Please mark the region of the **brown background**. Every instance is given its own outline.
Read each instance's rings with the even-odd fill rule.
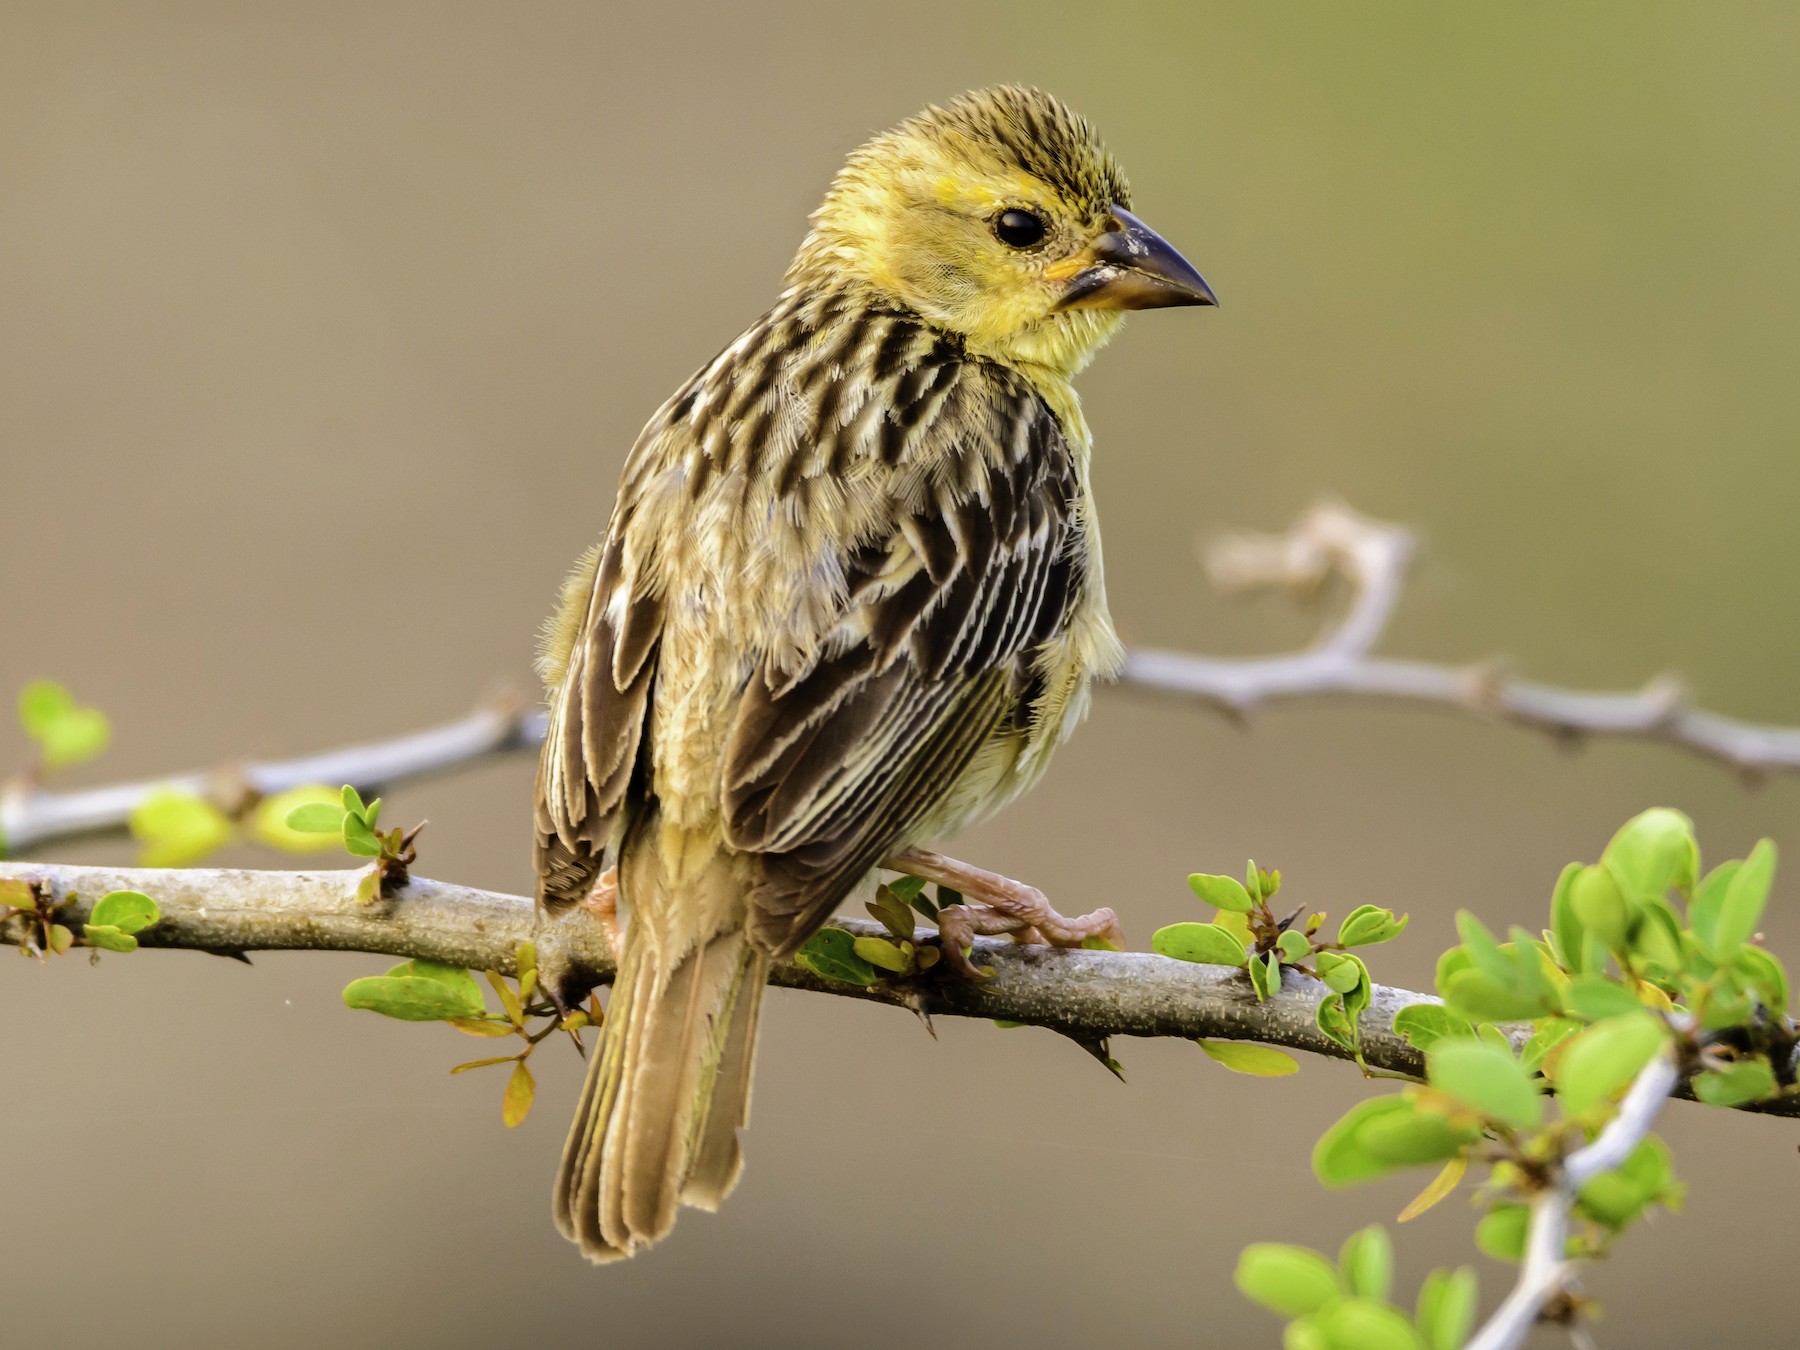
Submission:
[[[527,689],[533,635],[566,565],[601,529],[624,449],[663,394],[760,312],[842,152],[921,103],[1004,77],[1041,82],[1093,116],[1131,172],[1142,212],[1205,270],[1224,308],[1143,316],[1086,377],[1115,613],[1129,640],[1215,652],[1271,650],[1304,637],[1304,617],[1210,599],[1193,560],[1198,533],[1282,523],[1324,491],[1421,528],[1428,547],[1388,647],[1453,660],[1501,653],[1546,679],[1623,686],[1672,665],[1710,706],[1800,723],[1796,471],[1800,21],[1788,6],[1091,5],[792,6],[7,4],[0,17],[0,689],[55,675],[115,715],[116,747],[76,783],[328,746],[450,717],[500,685]],[[2,1340],[32,1345],[1235,1346],[1274,1344],[1277,1326],[1229,1287],[1234,1254],[1251,1238],[1337,1240],[1402,1205],[1414,1181],[1326,1195],[1306,1168],[1311,1140],[1366,1088],[1351,1070],[1318,1062],[1280,1083],[1233,1078],[1185,1044],[1123,1043],[1124,1087],[1048,1034],[950,1024],[935,1045],[905,1015],[789,994],[770,999],[748,1176],[729,1206],[628,1267],[591,1271],[551,1231],[546,1197],[578,1066],[553,1056],[537,1113],[513,1134],[498,1122],[499,1080],[444,1075],[473,1042],[344,1011],[337,991],[379,958],[151,956],[0,969]],[[1754,789],[1666,748],[1602,744],[1574,757],[1516,731],[1423,712],[1316,706],[1275,711],[1244,733],[1208,712],[1112,693],[1034,796],[958,842],[963,855],[1043,882],[1069,907],[1114,902],[1136,940],[1195,909],[1180,879],[1257,856],[1319,906],[1396,903],[1416,916],[1377,974],[1423,984],[1462,904],[1498,921],[1538,921],[1553,877],[1648,803],[1689,809],[1715,858],[1771,833],[1800,858],[1794,782]],[[1667,1130],[1694,1195],[1592,1275],[1610,1345],[1787,1345],[1799,1161],[1794,1126],[1678,1107]],[[428,873],[509,890],[525,887],[530,765],[521,759],[393,794],[393,819],[429,818]],[[1474,1259],[1460,1199],[1399,1233],[1407,1289],[1431,1262]],[[1768,922],[1776,948],[1800,954],[1792,868]],[[65,859],[128,859],[124,843],[63,851]],[[1482,1261],[1490,1306],[1507,1273]]]

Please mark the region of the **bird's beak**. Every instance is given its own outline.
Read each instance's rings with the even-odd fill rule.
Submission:
[[[1057,311],[1085,308],[1128,310],[1194,305],[1218,305],[1215,294],[1195,268],[1161,236],[1129,212],[1115,204],[1106,230],[1079,254],[1047,270],[1048,277],[1068,283],[1053,308]]]

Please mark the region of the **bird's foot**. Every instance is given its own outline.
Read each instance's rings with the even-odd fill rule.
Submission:
[[[582,903],[601,923],[610,950],[615,960],[619,960],[622,950],[622,940],[618,917],[619,889],[617,867],[611,867],[602,872],[589,895]]]
[[[940,909],[938,919],[944,957],[949,970],[966,978],[981,978],[983,972],[969,961],[968,952],[976,936],[1009,935],[1016,941],[1074,948],[1099,937],[1122,949],[1125,937],[1112,908],[1100,908],[1081,916],[1065,917],[1052,908],[1044,894],[1032,886],[923,849],[907,849],[885,860],[882,867],[920,877],[960,893],[965,899],[980,903],[951,905]]]

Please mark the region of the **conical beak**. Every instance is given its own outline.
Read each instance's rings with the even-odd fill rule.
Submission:
[[[1160,235],[1129,212],[1114,205],[1107,229],[1082,253],[1050,270],[1055,280],[1067,275],[1067,286],[1054,308],[1059,311],[1080,308],[1128,310],[1194,305],[1217,306],[1215,295],[1198,271]]]

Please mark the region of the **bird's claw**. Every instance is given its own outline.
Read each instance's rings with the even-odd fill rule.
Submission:
[[[889,859],[884,865],[946,886],[979,903],[946,906],[939,911],[938,920],[946,966],[954,974],[967,979],[983,979],[992,974],[970,961],[968,954],[976,936],[1008,935],[1014,942],[1077,948],[1094,938],[1102,938],[1122,950],[1125,938],[1113,909],[1104,907],[1081,916],[1067,917],[1057,912],[1039,889],[925,850],[909,849]]]

